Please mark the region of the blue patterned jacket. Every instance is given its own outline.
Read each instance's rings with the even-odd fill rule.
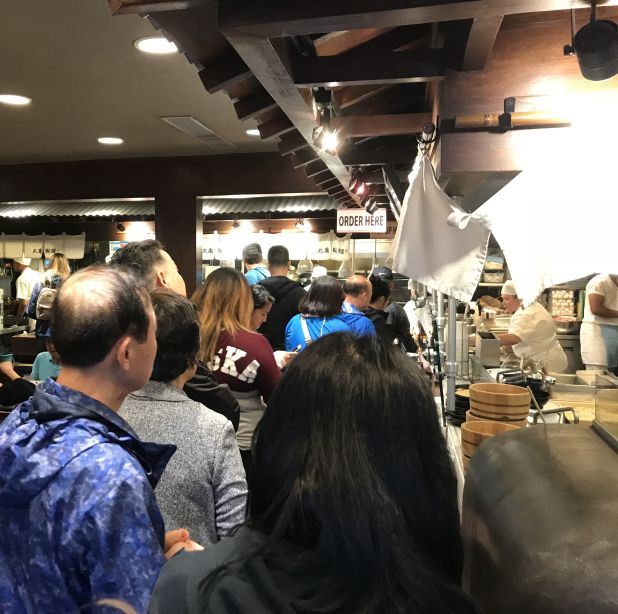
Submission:
[[[0,608],[2,612],[48,614],[71,613],[86,605],[93,606],[101,598],[120,598],[140,612],[146,612],[152,589],[164,561],[163,552],[164,525],[152,491],[176,447],[141,442],[124,420],[108,407],[81,393],[47,380],[30,399],[16,408],[0,426]]]

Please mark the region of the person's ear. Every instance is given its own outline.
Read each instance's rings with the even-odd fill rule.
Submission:
[[[115,351],[116,360],[119,366],[123,371],[127,372],[129,371],[132,359],[132,347],[134,340],[129,336],[124,336],[116,343],[116,353]]]
[[[167,286],[165,278],[165,272],[161,270],[157,272],[155,279],[155,287],[162,288],[166,288]]]

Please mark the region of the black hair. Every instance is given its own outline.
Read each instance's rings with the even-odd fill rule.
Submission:
[[[263,307],[269,303],[274,305],[275,299],[268,291],[268,290],[259,284],[255,284],[251,286],[251,290],[253,299],[253,309],[258,309]]]
[[[163,260],[161,253],[163,246],[159,241],[152,239],[148,239],[142,241],[130,242],[114,253],[109,264],[124,266],[133,269],[141,277],[150,284],[155,280],[151,279],[154,267]]]
[[[288,249],[284,246],[280,245],[275,245],[270,248],[268,252],[267,259],[269,265],[278,267],[287,266],[290,261],[289,253]]]
[[[342,286],[335,278],[328,276],[322,276],[315,279],[308,291],[300,300],[299,305],[299,311],[304,315],[309,315],[323,317],[332,316],[341,313],[342,304],[345,299],[345,295]]]
[[[248,523],[257,539],[256,547],[239,558],[220,567],[201,584],[204,612],[216,582],[258,556],[282,579],[280,590],[287,590],[295,612],[395,613],[453,613],[474,612],[474,608],[459,588],[462,560],[456,480],[437,415],[430,387],[415,363],[392,346],[367,336],[360,338],[347,333],[333,333],[315,341],[291,362],[279,383],[256,430],[253,441],[254,477]]]
[[[125,336],[131,336],[139,343],[145,342],[150,324],[148,314],[151,302],[143,282],[134,272],[124,267],[116,266],[92,265],[68,277],[59,289],[53,304],[51,316],[54,344],[63,364],[83,368],[93,366],[104,360],[118,340]]]
[[[344,282],[343,288],[345,295],[353,296],[358,297],[367,292],[369,283],[368,279],[359,275],[355,275],[350,278]]]
[[[378,277],[371,276],[369,279],[372,285],[371,303],[373,303],[380,298],[384,297],[389,298],[391,294],[391,289],[389,283],[383,279]]]
[[[242,256],[247,264],[257,264],[262,262],[263,258],[261,246],[257,243],[251,243],[244,247],[242,252]]]
[[[198,315],[195,305],[185,298],[167,289],[155,289],[150,295],[157,323],[156,337],[157,341],[157,351],[150,380],[170,382],[197,363],[197,357],[200,347],[200,335]]]

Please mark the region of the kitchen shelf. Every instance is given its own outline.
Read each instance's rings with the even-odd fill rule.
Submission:
[[[505,282],[498,283],[480,282],[478,285],[478,287],[499,287],[503,285],[504,283]]]

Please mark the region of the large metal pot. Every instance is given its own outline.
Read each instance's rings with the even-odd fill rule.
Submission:
[[[557,334],[570,334],[574,335],[579,334],[580,329],[581,325],[581,321],[575,320],[566,320],[558,319],[554,318],[554,324]]]

